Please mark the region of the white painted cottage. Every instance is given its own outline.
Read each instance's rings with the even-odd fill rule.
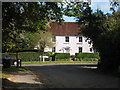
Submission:
[[[89,44],[87,40],[86,42],[86,37],[85,37],[78,33],[80,33],[80,27],[77,27],[79,26],[75,23],[77,22],[64,22],[64,24],[60,25],[57,23],[56,22],[54,23],[53,24],[52,22],[48,24],[52,27],[48,29],[51,30],[55,40],[53,41],[55,44],[53,48],[47,48],[46,46],[45,51],[45,52],[49,51],[53,52],[62,53],[70,53],[70,55],[75,55],[75,53],[82,52],[90,52],[88,53],[94,52],[92,47],[93,46]]]

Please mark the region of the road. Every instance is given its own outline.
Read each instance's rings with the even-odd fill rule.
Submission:
[[[120,80],[117,76],[106,74],[101,73],[96,70],[96,65],[94,64],[46,64],[42,65],[38,64],[34,64],[32,65],[24,65],[24,66],[37,74],[38,74],[39,77],[42,82],[45,83],[46,87],[49,88],[119,88]]]

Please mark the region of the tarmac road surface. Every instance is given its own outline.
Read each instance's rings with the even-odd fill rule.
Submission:
[[[96,70],[96,64],[43,64],[45,65],[41,64],[30,64],[32,65],[28,64],[30,65],[24,65],[24,66],[37,74],[40,80],[44,83],[47,88],[119,88],[120,84],[120,78],[116,76],[107,74],[101,73]]]

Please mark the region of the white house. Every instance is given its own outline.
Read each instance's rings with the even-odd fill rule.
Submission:
[[[51,23],[53,22],[49,23],[51,27],[51,28],[48,29],[51,30],[55,40],[53,41],[55,44],[53,48],[47,48],[46,46],[45,51],[45,52],[50,51],[60,53],[70,53],[70,55],[75,55],[75,53],[82,52],[90,52],[88,53],[94,52],[92,47],[86,39],[86,37],[82,36],[80,33],[80,27],[77,27],[79,26],[75,23],[77,22],[65,22],[63,23],[65,24],[61,25],[57,23]]]

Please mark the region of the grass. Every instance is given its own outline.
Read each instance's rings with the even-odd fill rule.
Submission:
[[[26,69],[24,67],[18,68],[16,66],[12,66],[9,68],[3,68],[1,73],[0,71],[0,78],[5,79],[9,78],[10,77],[11,77],[9,73],[9,72],[13,72],[26,71]]]
[[[9,68],[3,68],[3,71],[10,72],[15,72],[24,71],[27,70],[23,67],[21,67],[17,68],[16,66],[12,66]]]
[[[10,77],[10,75],[5,73],[0,73],[0,78],[5,79]]]
[[[53,64],[66,63],[98,63],[98,61],[47,61],[43,62],[37,61],[29,61],[25,62],[22,62],[22,64]]]

